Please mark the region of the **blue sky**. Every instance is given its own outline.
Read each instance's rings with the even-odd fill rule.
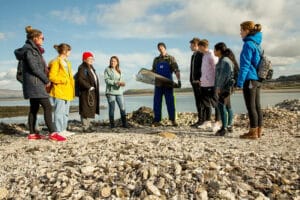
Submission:
[[[300,17],[299,13],[300,5],[299,0],[273,0],[272,3],[259,0],[153,0],[150,1],[130,0],[113,1],[109,0],[90,0],[86,1],[80,0],[53,0],[49,1],[33,0],[20,1],[16,0],[0,0],[1,4],[0,11],[0,89],[21,89],[21,85],[16,81],[15,77],[17,62],[13,53],[14,49],[21,47],[25,41],[25,26],[29,25],[42,31],[45,37],[44,47],[46,51],[44,55],[47,63],[58,55],[52,45],[64,42],[72,45],[72,52],[70,58],[74,72],[81,63],[81,56],[83,51],[90,51],[94,53],[96,60],[94,66],[101,79],[101,92],[105,87],[103,80],[103,71],[108,66],[109,58],[113,55],[117,55],[120,59],[121,65],[127,84],[126,89],[147,88],[151,86],[135,81],[135,75],[141,67],[150,68],[154,57],[158,55],[156,44],[162,41],[166,43],[168,53],[175,57],[181,70],[183,86],[189,86],[189,67],[191,52],[189,48],[189,40],[196,36],[202,39],[205,38],[209,40],[211,49],[218,42],[223,41],[234,51],[238,60],[243,43],[239,34],[240,25],[242,21],[251,20],[263,25],[263,46],[267,54],[272,60],[275,70],[275,78],[282,75],[300,74]]]

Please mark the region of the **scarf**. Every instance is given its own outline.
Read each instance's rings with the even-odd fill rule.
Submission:
[[[43,54],[45,51],[43,47],[39,45],[36,45],[38,48],[41,54]]]

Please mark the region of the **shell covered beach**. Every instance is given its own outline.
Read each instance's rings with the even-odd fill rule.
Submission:
[[[274,107],[263,110],[265,124],[262,138],[255,140],[243,140],[238,137],[247,131],[248,118],[246,114],[235,115],[234,132],[224,137],[214,136],[214,132],[206,132],[189,126],[196,121],[196,113],[178,113],[178,127],[173,127],[167,120],[163,120],[163,125],[158,127],[151,127],[152,115],[152,110],[145,107],[127,115],[130,129],[117,128],[110,130],[108,122],[100,123],[95,123],[95,133],[80,133],[80,123],[76,121],[70,121],[70,129],[77,133],[67,138],[66,142],[52,142],[47,140],[29,141],[26,137],[24,124],[0,124],[0,172],[0,199],[72,199],[76,200],[105,199],[143,199],[147,200],[164,199],[254,199],[258,200],[271,199],[287,199],[300,200],[300,99],[281,102]]]

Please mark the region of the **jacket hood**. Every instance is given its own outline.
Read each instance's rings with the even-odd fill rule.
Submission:
[[[36,45],[31,41],[29,40],[27,40],[24,46],[15,50],[14,53],[16,57],[17,60],[21,60],[25,58],[25,53],[29,50],[33,48],[37,49]]]
[[[25,53],[27,50],[27,48],[25,48],[25,44],[22,48],[19,48],[14,51],[14,53],[16,57],[17,60],[23,60],[25,57]]]
[[[246,36],[243,40],[246,42],[247,41],[252,41],[259,45],[261,44],[262,40],[262,32],[257,32],[257,33]]]

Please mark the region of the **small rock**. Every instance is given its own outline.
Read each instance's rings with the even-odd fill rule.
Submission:
[[[160,136],[164,138],[172,139],[176,138],[176,134],[169,132],[162,132],[158,134]]]
[[[73,191],[73,187],[70,185],[68,185],[63,191],[63,195],[61,196],[66,197],[67,197],[71,195]]]
[[[214,162],[209,162],[209,169],[214,170],[216,170],[220,167]]]
[[[158,173],[158,168],[154,166],[151,166],[149,169],[150,178],[151,177],[156,176]]]
[[[81,171],[85,176],[89,176],[93,175],[93,173],[95,169],[93,166],[87,166],[82,168],[81,167]]]
[[[147,191],[151,194],[153,194],[157,196],[160,196],[161,194],[158,188],[156,186],[155,187],[151,181],[147,181],[146,186]]]
[[[124,189],[122,188],[117,188],[116,190],[116,194],[118,198],[125,198],[126,197],[126,193]]]
[[[102,188],[100,194],[101,192],[101,196],[105,198],[109,197],[111,194],[111,188],[109,186],[105,186],[107,187]]]
[[[232,192],[225,190],[219,190],[219,196],[221,199],[228,200],[235,200],[235,196]]]
[[[149,195],[147,196],[142,200],[161,200],[161,198],[157,196],[153,195]]]
[[[182,170],[182,168],[180,164],[177,163],[174,165],[175,169],[175,175],[180,175]]]
[[[196,192],[198,193],[197,197],[198,196],[200,200],[208,200],[208,193],[206,189],[202,187],[198,187]]]
[[[0,188],[0,199],[6,199],[9,193],[7,189],[5,188]]]

